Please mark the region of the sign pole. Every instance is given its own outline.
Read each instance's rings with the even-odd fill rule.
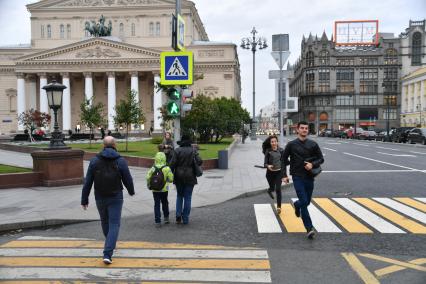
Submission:
[[[180,128],[181,122],[181,115],[180,115],[174,119],[174,146],[177,147],[177,146],[176,142],[181,140],[181,126]],[[175,17],[176,23],[172,23],[176,26],[176,33],[175,38],[176,36],[176,42],[174,46],[172,47],[176,50],[174,51],[179,51],[178,44],[176,43],[180,40],[177,38],[178,22],[178,17],[180,16],[181,10],[181,0],[176,0],[175,13]]]

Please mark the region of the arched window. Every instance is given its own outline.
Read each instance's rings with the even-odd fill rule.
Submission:
[[[160,22],[157,22],[156,25],[155,34],[156,36],[160,36]]]
[[[154,36],[154,24],[155,23],[151,22],[149,24],[149,34],[150,36]]]
[[[307,67],[311,67],[314,66],[314,53],[311,51],[309,51],[306,55],[306,65]]]
[[[70,39],[71,37],[71,25],[69,24],[67,24],[67,39]]]
[[[412,41],[412,65],[421,65],[421,57],[422,51],[421,53],[422,45],[422,41],[421,34],[420,32],[416,32],[413,34]]]
[[[330,61],[329,52],[326,50],[322,50],[319,55],[319,64],[322,65],[329,65]]]
[[[133,22],[131,25],[131,35],[134,36],[135,36],[135,25]]]
[[[45,34],[44,25],[41,25],[41,38],[44,38],[45,36]]]
[[[60,38],[63,39],[64,39],[64,26],[62,23],[60,26]]]
[[[388,48],[386,51],[384,59],[384,64],[387,65],[397,64],[398,62],[398,53],[396,49],[392,48]]]
[[[121,23],[119,25],[119,31],[120,35],[123,35],[124,33],[124,25],[125,24]]]
[[[51,24],[47,25],[47,38],[51,38],[51,25],[49,25]]]

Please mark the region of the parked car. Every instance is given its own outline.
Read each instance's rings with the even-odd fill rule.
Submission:
[[[324,137],[332,137],[332,130],[330,129],[323,129],[319,134],[319,136]]]
[[[377,132],[376,130],[376,134],[377,134],[375,138],[376,141],[381,141],[383,142],[388,141],[392,141],[392,140],[388,140],[386,139],[387,133],[386,129],[385,131],[383,131]],[[391,139],[393,138],[391,138],[396,129],[390,129],[389,132],[389,136]]]
[[[332,133],[332,137],[345,138],[343,137],[344,133],[344,130],[334,130]]]
[[[407,138],[409,131],[410,131],[414,128],[412,127],[400,127],[396,129],[395,130],[391,136],[391,140],[392,142],[401,143],[405,143],[407,142]]]
[[[407,138],[407,142],[410,144],[420,143],[421,144],[426,145],[426,128],[413,128],[408,134]]]

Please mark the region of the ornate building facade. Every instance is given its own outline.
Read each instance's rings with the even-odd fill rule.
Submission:
[[[47,97],[42,87],[54,79],[68,87],[64,92],[62,108],[60,112],[60,125],[64,131],[74,129],[79,123],[80,104],[83,100],[93,98],[94,103],[101,102],[105,105],[106,125],[108,129],[114,129],[113,117],[115,104],[131,89],[136,91],[143,107],[147,122],[141,127],[146,131],[152,126],[159,130],[160,125],[158,108],[163,104],[165,97],[155,91],[155,83],[159,81],[160,67],[160,52],[171,50],[171,17],[175,9],[175,1],[165,0],[43,0],[26,6],[31,15],[31,44],[23,46],[0,47],[0,133],[8,133],[23,130],[17,121],[17,115],[28,109],[36,109],[48,113]],[[194,74],[202,79],[196,81],[191,87],[194,93],[217,97],[232,97],[241,101],[240,69],[236,47],[233,43],[222,43],[210,41],[193,2],[184,0],[181,9],[186,25],[185,43],[186,49],[194,53]],[[113,28],[110,37],[92,37],[84,28],[92,21],[97,22],[102,15],[106,18],[106,24]]]

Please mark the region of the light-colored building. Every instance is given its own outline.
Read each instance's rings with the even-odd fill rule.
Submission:
[[[401,33],[399,37],[400,39],[400,48],[402,63],[402,71],[401,73],[402,77],[414,72],[418,69],[426,66],[426,57],[424,56],[426,53],[426,19],[420,21],[414,21],[410,20],[408,28],[406,28],[405,32]]]
[[[402,78],[402,99],[403,97],[401,108],[401,126],[405,127],[426,127],[426,67],[424,67]]]
[[[123,98],[128,89],[136,90],[143,107],[146,119],[143,129],[148,130],[151,125],[158,129],[160,125],[158,108],[163,104],[165,97],[155,91],[155,83],[159,81],[160,67],[160,52],[171,50],[171,17],[175,10],[175,1],[167,0],[43,0],[26,6],[31,15],[31,43],[27,45],[0,47],[0,133],[7,133],[22,130],[22,126],[18,126],[17,115],[25,110],[33,108],[48,112],[47,98],[42,87],[54,79],[68,87],[64,92],[63,105],[59,115],[60,127],[64,130],[74,129],[79,122],[80,103],[86,98],[94,97],[94,103],[102,102],[106,108],[108,129],[114,129],[113,117],[115,103]],[[202,79],[196,81],[192,87],[194,93],[217,97],[232,97],[241,101],[240,70],[236,47],[233,43],[210,42],[193,1],[182,0],[181,12],[186,24],[185,46],[194,53],[194,74]],[[102,14],[105,18],[105,26],[111,21],[112,33],[110,37],[92,37],[85,30],[86,22],[98,21]]]
[[[260,127],[259,125],[260,130],[267,132],[270,130],[276,130],[279,128],[278,125],[278,117],[277,115],[278,111],[278,107],[277,107],[275,102],[273,102],[273,103],[262,108],[261,107],[260,114]]]

